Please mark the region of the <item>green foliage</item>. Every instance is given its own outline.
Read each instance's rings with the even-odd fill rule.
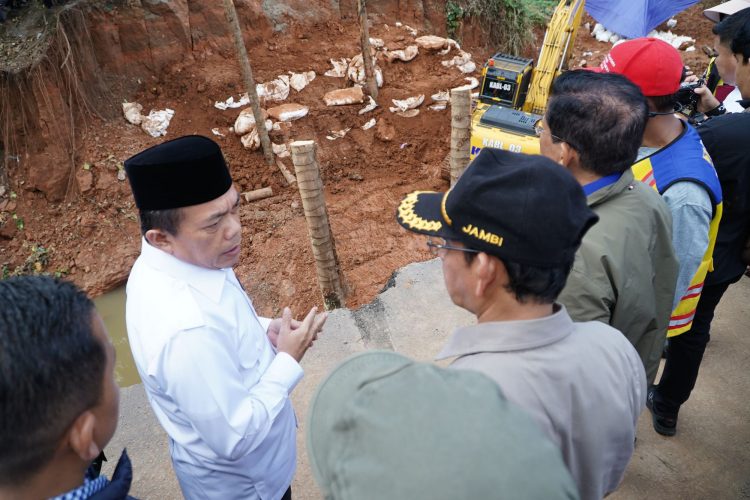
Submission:
[[[31,252],[25,261],[23,265],[19,266],[12,270],[7,264],[3,264],[0,273],[0,279],[4,279],[12,276],[29,275],[50,275],[44,270],[49,263],[50,255],[50,250],[41,245],[33,244],[30,248]],[[61,277],[67,273],[67,269],[62,269],[55,273],[55,277]]]
[[[458,31],[461,21],[464,15],[464,10],[456,3],[452,0],[448,0],[446,4],[446,26],[448,38],[457,39]]]
[[[558,2],[557,0],[449,0],[446,4],[446,23],[449,37],[459,27],[461,19],[468,17],[474,18],[484,32],[487,41],[487,45],[495,50],[515,55],[520,54],[524,47],[533,41],[532,29],[537,26],[546,24]]]

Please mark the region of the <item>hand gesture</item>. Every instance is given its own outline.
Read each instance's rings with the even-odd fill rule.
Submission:
[[[290,355],[299,363],[306,352],[316,339],[324,324],[327,318],[327,312],[317,314],[317,307],[313,307],[297,328],[292,328],[292,316],[290,308],[286,307],[283,312],[281,320],[281,325],[277,340],[277,348],[279,352],[284,352]]]
[[[694,93],[699,96],[699,100],[696,107],[698,112],[705,113],[714,109],[720,105],[720,101],[711,93],[711,91],[704,85],[694,89]]]

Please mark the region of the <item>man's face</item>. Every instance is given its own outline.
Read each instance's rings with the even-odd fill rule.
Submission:
[[[109,338],[101,317],[97,312],[93,311],[91,319],[92,325],[92,331],[97,341],[103,346],[106,356],[106,362],[102,384],[102,395],[98,404],[92,410],[96,417],[96,427],[94,433],[95,442],[100,449],[104,448],[114,435],[117,426],[119,407],[119,387],[115,380],[115,364],[116,356],[115,349]]]
[[[733,54],[736,65],[736,85],[739,87],[741,95],[743,99],[750,99],[750,61],[746,62],[743,62],[743,58],[741,54]]]
[[[736,85],[736,75],[735,75],[737,64],[734,56],[730,48],[720,43],[720,39],[718,35],[714,37],[713,46],[718,55],[715,60],[715,64],[720,76],[727,85]]]
[[[218,198],[202,204],[181,208],[182,215],[176,236],[169,234],[167,238],[174,256],[181,260],[203,268],[216,269],[231,267],[238,263],[240,253],[241,235],[241,227],[239,213],[239,195],[233,185],[225,194]]]

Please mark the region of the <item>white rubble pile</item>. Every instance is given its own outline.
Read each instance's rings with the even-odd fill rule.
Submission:
[[[240,139],[243,146],[247,149],[254,151],[260,148],[260,139],[259,134],[256,127],[254,125],[251,131],[244,135]],[[272,120],[266,119],[265,123],[267,130],[272,129],[273,125]]]
[[[361,86],[355,85],[354,87],[343,89],[339,89],[327,92],[323,97],[324,101],[327,106],[334,106],[356,104],[364,102],[364,94]]]
[[[241,111],[234,124],[234,130],[235,134],[241,136],[247,134],[254,128],[256,123],[252,108],[247,108]],[[267,119],[268,115],[265,109],[260,109],[264,119]]]
[[[373,118],[371,119],[363,125],[362,124],[362,129],[364,130],[368,130],[376,125],[377,122],[375,118]]]
[[[347,71],[349,64],[350,60],[346,58],[342,58],[340,59],[330,59],[333,68],[325,72],[324,76],[341,78],[346,77]]]
[[[299,92],[312,82],[316,77],[316,73],[313,71],[309,71],[302,73],[298,73],[290,72],[289,84],[295,91]]]
[[[245,94],[241,95],[239,100],[236,102],[233,96],[231,96],[224,101],[216,101],[214,105],[216,109],[224,110],[232,108],[238,108],[249,104],[249,98],[246,92]]]
[[[373,97],[368,95],[369,102],[365,107],[358,111],[358,114],[361,115],[373,110],[377,107],[377,102],[372,98]]]
[[[295,103],[289,103],[270,108],[267,111],[269,116],[280,122],[288,122],[300,119],[307,115],[309,111],[309,107]]]
[[[151,110],[147,116],[143,116],[141,112],[143,108],[139,103],[131,103],[125,102],[122,105],[124,115],[127,121],[134,125],[140,125],[142,130],[154,138],[166,135],[167,129],[174,114],[174,110],[167,108],[163,110]]]
[[[411,35],[415,37],[416,37],[417,33],[417,30],[407,25],[403,24],[400,22],[396,22],[394,26],[402,28],[405,30]]]
[[[652,30],[647,36],[665,41],[678,50],[691,51],[695,51],[694,44],[696,40],[689,36],[675,34],[670,31],[662,31]],[[597,23],[591,32],[591,35],[601,42],[611,43],[614,45],[622,41],[627,40],[627,38],[606,29],[601,23]],[[671,19],[667,22],[667,26],[671,28],[675,27],[677,23],[675,19]]]
[[[424,35],[415,39],[415,43],[420,47],[427,50],[440,51],[439,54],[444,55],[448,53],[453,48],[460,50],[459,44],[454,39],[440,37],[433,35]]]
[[[457,87],[456,89],[459,90],[465,89],[469,90],[473,90],[479,86],[479,80],[473,77],[467,77],[464,79],[470,82],[462,86]]]
[[[431,95],[431,97],[434,103],[429,106],[428,105],[428,109],[435,111],[441,111],[446,109],[450,98],[449,91],[445,90]]]
[[[289,148],[288,148],[287,144],[277,144],[272,142],[271,144],[273,152],[276,155],[280,158],[285,158],[290,156]]]
[[[400,116],[410,118],[419,114],[419,110],[414,108],[420,107],[424,100],[424,94],[419,94],[421,95],[406,98],[402,100],[392,99],[394,106],[389,108],[390,112],[395,113]]]
[[[371,46],[376,48],[377,49],[383,49],[385,46],[385,41],[379,38],[374,38],[370,37],[369,40]]]
[[[414,59],[418,54],[418,46],[414,45],[408,45],[405,49],[395,50],[392,51],[385,49],[384,54],[388,62],[392,63],[397,60],[400,60],[404,62],[408,62]]]
[[[364,85],[366,82],[366,76],[363,57],[361,53],[353,57],[350,62],[347,71],[347,75],[349,79],[356,84]],[[374,69],[377,86],[382,88],[383,84],[383,74],[381,68],[376,63],[374,59],[373,60]]]
[[[290,79],[288,75],[279,75],[278,78],[266,83],[256,85],[256,91],[259,99],[263,99],[278,102],[286,100],[289,96],[290,84]]]
[[[476,69],[476,64],[472,61],[471,54],[462,50],[459,50],[459,54],[456,56],[449,60],[442,61],[441,64],[446,67],[454,66],[459,69],[462,73],[473,73]]]

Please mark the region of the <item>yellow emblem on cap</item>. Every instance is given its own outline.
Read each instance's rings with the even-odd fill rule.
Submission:
[[[444,219],[450,227],[451,225],[452,227],[452,219],[448,216],[446,208],[447,199],[449,194],[451,190],[449,189],[444,195],[441,201],[441,213]]]
[[[414,208],[418,200],[418,195],[422,193],[427,193],[427,191],[417,191],[411,193],[404,198],[398,208],[398,216],[402,223],[410,228],[423,231],[439,231],[442,227],[442,223],[439,221],[431,221],[423,218],[414,211]]]

